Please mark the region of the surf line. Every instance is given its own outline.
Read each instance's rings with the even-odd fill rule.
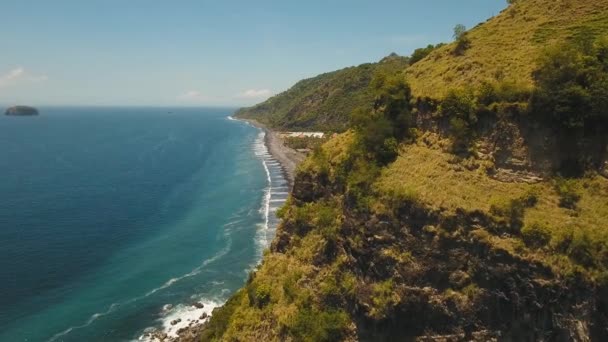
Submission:
[[[111,313],[121,306],[127,305],[150,296],[160,291],[169,287],[183,279],[191,277],[201,273],[206,266],[216,261],[227,254],[230,250],[232,245],[232,239],[227,235],[227,244],[221,251],[214,256],[203,261],[200,266],[197,267],[190,272],[180,277],[170,279],[162,285],[150,291],[143,295],[118,303],[112,303],[106,311],[100,313],[96,313],[90,316],[88,320],[83,324],[75,326],[72,326],[52,336],[47,342],[52,342],[56,341],[60,338],[65,336],[72,332],[72,331],[88,327],[98,319]]]
[[[262,234],[263,246],[259,246],[263,249],[268,245],[268,230],[270,229],[269,224],[270,209],[272,186],[272,180],[270,170],[268,164],[268,159],[272,158],[268,151],[267,147],[264,142],[266,133],[262,130],[259,134],[254,148],[255,154],[259,157],[262,162],[263,167],[266,174],[267,181],[267,185],[264,196],[263,201],[262,212],[264,216],[264,221],[263,230]]]

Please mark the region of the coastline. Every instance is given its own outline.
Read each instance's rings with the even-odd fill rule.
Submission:
[[[280,164],[283,170],[291,188],[293,185],[295,177],[295,172],[297,165],[303,161],[306,157],[305,155],[290,148],[285,145],[282,138],[278,136],[278,132],[274,131],[258,121],[252,119],[232,118],[235,120],[246,122],[264,131],[265,133],[265,143],[269,152]]]
[[[212,314],[213,309],[224,305],[208,301],[203,301],[201,307],[184,304],[179,305],[183,309],[181,312],[165,317],[162,329],[151,329],[145,332],[139,337],[138,341],[150,342],[194,342],[199,341],[199,336],[205,328]],[[277,188],[284,187],[282,194],[290,193],[292,189],[297,165],[307,157],[303,154],[298,152],[284,145],[283,139],[274,131],[270,129],[266,126],[254,120],[237,118],[230,116],[229,120],[241,121],[257,128],[264,132],[264,140],[263,144],[266,148],[267,153],[275,162],[275,168],[278,166],[283,179],[288,183]],[[266,224],[268,228],[268,207],[266,207]],[[270,202],[271,191],[269,189],[266,201]],[[268,171],[267,164],[264,162],[267,173]],[[270,173],[268,175],[270,181]]]

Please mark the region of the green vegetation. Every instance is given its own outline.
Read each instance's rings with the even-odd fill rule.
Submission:
[[[560,207],[570,209],[576,209],[576,206],[580,199],[580,195],[577,189],[578,185],[576,181],[572,179],[568,179],[558,178],[555,182],[555,189],[560,197],[559,202]]]
[[[569,175],[580,175],[588,165],[584,165],[588,160],[589,153],[586,151],[597,146],[600,151],[605,150],[608,128],[608,35],[596,40],[586,37],[569,44],[563,44],[548,50],[542,57],[539,68],[534,75],[537,84],[530,102],[530,111],[536,115],[544,124],[553,128],[560,137],[560,149],[566,156],[565,160],[566,164],[560,167]]]
[[[431,44],[430,44],[423,48],[419,48],[415,50],[412,54],[409,59],[409,64],[412,65],[425,58],[433,51],[445,45],[444,43],[440,43],[435,45]]]
[[[470,47],[471,42],[467,35],[467,30],[465,26],[461,24],[455,25],[453,36],[456,42],[456,45],[454,49],[454,54],[459,55],[457,56],[463,55],[466,50]]]
[[[411,135],[412,121],[411,104],[411,91],[401,74],[391,75],[382,73],[377,75],[370,85],[376,96],[374,103],[374,107],[371,111],[361,108],[354,111],[351,118],[351,124],[358,136],[362,149],[372,154],[372,159],[384,165],[395,159],[399,142],[405,138]]]
[[[368,86],[375,74],[382,72],[392,73],[405,69],[408,62],[407,58],[395,55],[391,55],[376,63],[369,63],[324,74],[308,79],[299,82],[290,89],[269,99],[262,103],[252,107],[239,110],[235,115],[238,117],[256,120],[273,128],[284,130],[319,130],[327,132],[335,131],[340,132],[347,128],[350,114],[356,108],[364,107],[371,110],[374,97]]]
[[[284,144],[289,147],[293,149],[306,149],[313,150],[317,148],[328,140],[327,138],[323,138],[301,137],[297,138],[295,137],[289,137],[284,140]]]

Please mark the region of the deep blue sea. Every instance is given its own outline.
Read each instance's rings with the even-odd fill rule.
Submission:
[[[276,219],[273,214],[287,195],[287,185],[279,166],[267,153],[260,130],[242,122],[228,119],[233,110],[222,109],[110,108],[56,108],[42,108],[38,117],[0,117],[0,341],[134,341],[151,328],[164,329],[171,334],[223,302],[244,283],[248,274],[259,261],[263,250],[273,236]],[[194,308],[191,304],[199,301],[206,305],[203,309]],[[183,322],[173,327],[169,321],[181,317]]]

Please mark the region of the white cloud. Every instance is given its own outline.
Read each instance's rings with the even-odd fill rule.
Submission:
[[[272,95],[272,91],[268,89],[249,89],[238,95],[240,96],[237,96],[241,98],[252,99],[257,99],[266,98]]]
[[[190,102],[200,102],[208,100],[208,97],[207,97],[199,91],[195,90],[191,90],[177,96],[177,99],[181,101]]]
[[[47,81],[48,77],[44,75],[32,75],[27,72],[23,67],[18,67],[11,70],[7,73],[3,75],[0,75],[0,87],[5,87],[13,85],[20,82],[26,82],[37,83]]]

